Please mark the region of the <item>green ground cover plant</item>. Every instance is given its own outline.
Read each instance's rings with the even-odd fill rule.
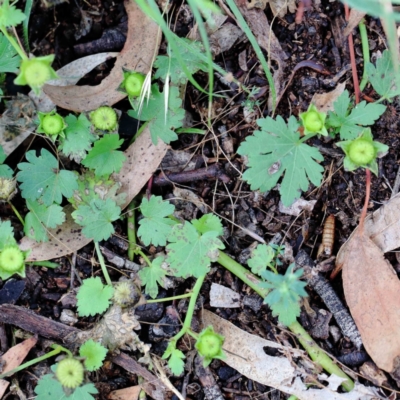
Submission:
[[[25,154],[25,161],[18,163],[15,178],[12,169],[5,163],[6,155],[0,146],[0,191],[4,200],[9,202],[17,181],[28,210],[24,218],[16,211],[27,236],[39,242],[49,241],[48,228],[56,228],[66,220],[62,205],[67,200],[75,209],[72,216],[86,237],[93,240],[105,282],[99,277],[85,279],[77,295],[79,316],[92,316],[104,313],[114,301],[127,304],[122,295],[127,288],[111,281],[98,242],[108,239],[115,231],[113,223],[121,218],[123,198],[114,176],[122,167],[126,157],[120,149],[123,143],[118,134],[118,114],[113,108],[104,106],[88,113],[60,115],[58,110],[38,114],[36,134],[48,137],[60,153],[77,163],[82,173],[63,168],[56,154],[44,148],[38,152],[31,150]],[[299,335],[299,340],[314,358],[329,371],[345,378],[344,387],[349,391],[354,384],[326,355],[316,354],[314,343],[296,320],[300,313],[301,300],[307,295],[301,269],[297,270],[291,264],[283,274],[279,256],[283,248],[259,244],[247,263],[256,279],[252,282],[243,275],[244,268],[224,253],[223,226],[219,218],[210,213],[191,221],[182,221],[173,216],[175,206],[156,196],[142,199],[139,209],[142,216],[137,233],[144,245],[165,246],[166,255],[151,258],[138,246],[133,246],[132,254],[141,254],[147,265],[138,273],[146,294],[155,302],[165,276],[196,279],[192,292],[184,296],[189,299],[188,310],[181,330],[172,338],[163,356],[174,375],[183,373],[185,355],[177,347],[178,342],[186,333],[196,340],[196,347],[206,366],[214,359],[224,359],[224,338],[209,327],[197,334],[190,327],[200,290],[213,262],[219,262],[261,295],[279,321]],[[281,116],[261,118],[256,121],[259,128],[238,147],[238,154],[247,159],[247,169],[242,176],[252,190],[269,191],[279,183],[282,203],[288,206],[313,184],[318,188],[323,178],[322,155],[313,144],[313,139],[319,135],[342,140],[335,144],[344,150],[344,168],[352,172],[360,167],[369,169],[377,175],[377,158],[388,152],[388,147],[374,140],[370,128],[387,109],[381,102],[390,101],[400,94],[396,66],[389,51],[385,51],[375,64],[366,63],[367,78],[380,98],[377,102],[355,104],[347,90],[334,102],[334,110],[325,115],[312,104],[298,118],[292,114],[286,122]],[[127,91],[132,109],[127,113],[148,125],[154,145],[160,140],[168,144],[177,139],[179,131],[183,126],[184,114],[178,86],[189,82],[204,92],[193,76],[198,71],[208,72],[208,92],[210,105],[213,97],[213,71],[226,72],[212,62],[201,9],[217,11],[208,1],[189,1],[198,23],[203,43],[178,38],[170,31],[155,1],[137,0],[142,8],[159,23],[168,41],[168,53],[157,57],[154,63],[156,71],[146,100],[144,90],[147,77],[134,71],[125,71],[121,89]],[[6,0],[0,5],[0,73],[19,73],[14,83],[30,86],[37,94],[47,81],[58,76],[51,66],[54,56],[28,58],[8,29],[27,20],[27,16]],[[46,400],[45,388],[50,388],[51,398],[72,393],[82,399],[90,399],[95,392],[93,384],[84,384],[83,371],[94,371],[101,366],[107,350],[90,340],[81,347],[80,356],[86,359],[83,363],[70,354],[53,367],[53,373],[43,377],[36,389],[39,400]],[[0,221],[0,277],[4,280],[16,274],[24,277],[26,253],[19,250],[9,221]],[[227,2],[255,47],[270,85],[273,101],[272,116],[275,111],[276,95],[270,69],[262,52],[233,2]],[[64,379],[64,366],[73,380]]]

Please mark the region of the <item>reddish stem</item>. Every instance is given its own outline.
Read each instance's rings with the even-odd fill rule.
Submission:
[[[353,83],[355,95],[355,103],[358,104],[360,100],[360,91],[358,77],[357,72],[357,68],[355,60],[355,56],[353,38],[352,33],[350,33],[348,37],[349,48],[350,56],[352,71]],[[347,22],[349,20],[350,12],[349,8],[347,4],[345,4],[345,18]]]
[[[368,206],[370,197],[371,179],[371,173],[369,169],[367,167],[366,172],[366,193],[364,205],[362,211],[360,218],[359,229],[361,235],[363,234],[364,230],[364,223],[367,213]]]

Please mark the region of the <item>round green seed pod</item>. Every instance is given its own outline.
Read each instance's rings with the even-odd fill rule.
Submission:
[[[52,76],[51,66],[44,62],[36,59],[26,60],[26,65],[24,69],[24,77],[28,85],[32,87],[40,87],[44,85]]]
[[[315,111],[308,111],[304,119],[304,125],[306,129],[310,132],[317,132],[321,130],[323,128],[324,124],[319,113]]]
[[[130,97],[138,97],[140,94],[145,80],[145,76],[143,74],[139,73],[131,73],[125,77],[123,85],[127,93]]]
[[[214,358],[219,357],[219,359],[222,354],[222,348],[224,341],[224,337],[218,334],[214,331],[212,327],[208,327],[200,333],[197,341],[195,346],[201,356],[205,358],[210,360]]]
[[[114,109],[108,106],[101,106],[96,110],[90,113],[90,117],[91,121],[96,129],[103,130],[111,131],[115,129],[117,125],[118,119],[117,115]]]
[[[348,155],[351,161],[355,164],[359,166],[367,165],[376,158],[376,150],[372,142],[364,139],[357,139],[352,142],[349,147],[348,151]]]
[[[9,245],[4,248],[0,253],[0,268],[5,271],[11,274],[20,270],[24,265],[24,255],[17,245]]]
[[[64,123],[63,119],[60,115],[56,113],[57,114],[49,114],[44,117],[42,121],[42,127],[44,132],[48,135],[57,135],[62,131],[64,127]]]
[[[55,374],[61,385],[67,388],[74,389],[81,385],[83,381],[84,377],[84,368],[81,362],[74,358],[69,357],[60,361],[57,365]]]

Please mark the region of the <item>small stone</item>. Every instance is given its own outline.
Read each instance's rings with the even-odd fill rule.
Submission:
[[[73,325],[77,323],[78,321],[78,319],[76,315],[73,311],[68,309],[65,309],[61,311],[60,322],[61,322],[67,325]]]

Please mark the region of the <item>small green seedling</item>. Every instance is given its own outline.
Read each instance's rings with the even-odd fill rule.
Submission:
[[[78,292],[77,297],[78,314],[81,316],[92,316],[101,313],[105,312],[111,303],[110,301],[113,295],[114,291],[113,287],[108,285],[103,285],[99,277],[93,277],[84,280]]]
[[[384,156],[388,150],[388,146],[373,140],[373,136],[370,128],[368,128],[363,130],[359,137],[353,140],[338,142],[336,146],[341,147],[345,154],[344,163],[344,168],[348,171],[353,171],[361,167],[370,169],[375,175],[378,175],[378,167],[376,159]]]
[[[38,112],[39,121],[39,125],[36,131],[38,133],[43,133],[51,137],[54,142],[58,136],[65,138],[64,130],[67,126],[63,118],[54,110],[48,113]]]
[[[124,79],[122,83],[120,88],[125,91],[128,95],[130,97],[137,97],[141,94],[144,82],[145,82],[145,75],[141,74],[141,73],[129,71],[125,71],[124,74]]]
[[[328,132],[325,126],[326,113],[320,112],[314,104],[310,104],[307,111],[300,114],[299,117],[303,124],[304,130],[304,135],[313,134],[320,134],[324,136],[328,136]]]
[[[284,325],[289,326],[295,322],[297,317],[300,315],[300,301],[302,297],[306,297],[307,293],[304,289],[306,283],[299,280],[303,273],[302,268],[294,272],[294,264],[291,264],[284,275],[274,273],[266,270],[262,272],[261,276],[265,279],[265,282],[259,284],[262,288],[271,289],[270,293],[264,298],[264,303],[268,304],[271,309],[274,316],[278,316],[279,321]]]
[[[59,77],[51,66],[51,65],[54,60],[55,55],[47,55],[49,56],[37,57],[29,59],[25,59],[21,62],[20,71],[17,77],[14,81],[15,84],[20,85],[29,85],[35,93],[35,94],[39,95],[41,89],[45,83],[51,79],[55,79]]]
[[[112,108],[108,106],[102,106],[95,110],[90,113],[90,119],[94,127],[99,130],[106,131],[113,131],[116,129],[118,122],[118,117],[116,111]]]
[[[213,327],[209,326],[201,332],[198,336],[195,346],[199,353],[204,359],[203,362],[203,366],[206,367],[210,364],[213,359],[220,359],[222,360],[226,358],[226,356],[222,348],[225,338],[214,331]]]
[[[91,339],[87,341],[80,347],[79,354],[84,360],[84,365],[87,371],[95,371],[99,369],[103,364],[103,362],[107,354],[108,350],[103,346],[101,344]]]

